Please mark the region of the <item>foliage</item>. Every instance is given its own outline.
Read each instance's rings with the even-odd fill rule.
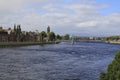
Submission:
[[[62,38],[58,33],[56,36],[56,39],[61,40]]]
[[[103,72],[101,72],[100,75],[100,80],[105,80],[105,75],[107,75]]]
[[[115,41],[120,40],[120,36],[109,36],[111,37],[107,37],[104,39],[108,41],[109,40],[117,40]]]
[[[48,36],[47,35],[45,31],[42,31],[40,34],[40,39],[42,42],[44,38]]]
[[[120,80],[120,52],[118,52],[115,57],[115,58],[109,66],[108,65],[107,73],[101,73],[100,80]]]
[[[54,32],[50,32],[48,36],[50,41],[55,41],[55,39],[56,37]]]
[[[67,34],[64,36],[64,40],[69,40],[70,39],[70,35],[68,34]]]

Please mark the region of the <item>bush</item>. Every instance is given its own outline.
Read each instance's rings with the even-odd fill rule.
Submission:
[[[103,73],[103,71],[100,76],[100,80],[120,80],[120,52],[118,52],[115,57],[115,58],[109,66],[108,65],[107,73]]]

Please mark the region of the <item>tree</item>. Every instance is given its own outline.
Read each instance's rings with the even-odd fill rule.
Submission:
[[[20,36],[20,41],[23,42],[25,41],[25,36],[22,32]]]
[[[45,31],[43,31],[39,34],[40,36],[40,41],[43,41],[46,36],[47,38],[47,35]]]
[[[100,75],[100,80],[105,80],[105,75],[107,75],[103,72],[101,72]]]
[[[69,40],[70,37],[69,34],[66,34],[64,37],[65,40]]]
[[[109,66],[108,65],[107,73],[101,73],[100,80],[120,80],[120,52],[118,52],[115,57],[115,58]]]
[[[58,33],[56,36],[56,39],[61,40],[62,38]]]
[[[50,41],[54,41],[56,37],[54,32],[50,32],[48,36]]]
[[[111,37],[107,37],[104,39],[108,41],[109,40],[116,40],[116,41],[120,39],[120,36],[109,36]]]

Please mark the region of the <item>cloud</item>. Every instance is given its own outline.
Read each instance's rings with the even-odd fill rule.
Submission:
[[[92,1],[86,0],[65,0],[67,1],[63,0],[12,0],[8,2],[8,0],[0,0],[0,14],[1,22],[0,20],[1,25],[6,27],[7,29],[10,25],[11,26],[13,27],[14,23],[19,24],[21,24],[23,30],[27,30],[28,31],[33,30],[34,32],[37,28],[39,31],[46,30],[47,25],[50,25],[53,31],[57,32],[55,33],[67,34],[65,33],[75,34],[80,33],[84,34],[89,33],[92,35],[94,34],[104,32],[102,33],[109,32],[107,33],[112,32],[117,30],[113,28],[116,27],[118,28],[120,24],[120,18],[119,20],[120,14],[118,13],[117,13],[106,15],[102,15],[100,12],[100,10],[110,8],[110,5],[106,4],[99,4],[99,6],[96,2],[96,0],[90,0]]]
[[[97,26],[98,22],[96,21],[87,21],[89,22],[85,22],[79,23],[76,25],[79,27],[90,27]]]

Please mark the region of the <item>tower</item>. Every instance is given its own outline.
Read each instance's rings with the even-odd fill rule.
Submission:
[[[14,31],[16,31],[16,24],[14,24]]]
[[[47,29],[47,43],[49,40],[49,36],[50,30],[50,26],[48,26]]]
[[[21,29],[20,25],[17,25],[17,32],[16,30],[17,34],[17,41],[20,41],[20,36],[21,38],[20,34],[21,36]]]
[[[19,32],[21,32],[21,26],[19,24],[18,27]]]
[[[50,33],[50,26],[48,26],[47,29],[47,34]]]
[[[17,33],[21,33],[21,29],[20,25],[17,25]]]

